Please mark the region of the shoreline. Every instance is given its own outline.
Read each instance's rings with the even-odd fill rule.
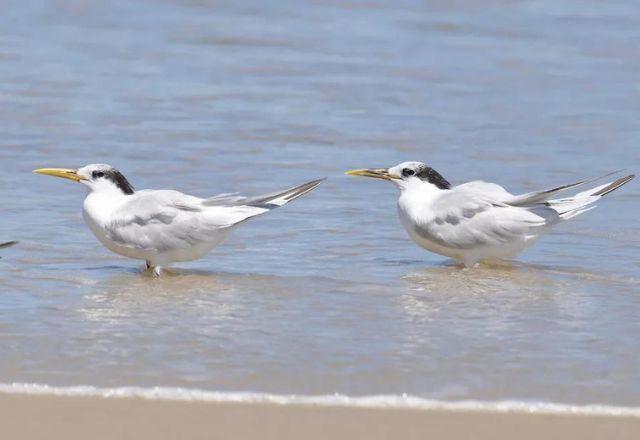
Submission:
[[[0,395],[52,396],[59,397],[89,397],[109,399],[136,399],[163,402],[217,403],[222,404],[270,404],[284,406],[336,407],[370,409],[428,410],[475,413],[562,415],[628,417],[640,419],[640,407],[622,406],[603,404],[578,404],[536,401],[501,400],[497,401],[467,400],[438,400],[409,395],[384,395],[350,396],[342,394],[314,395],[274,394],[261,392],[229,391],[214,391],[190,388],[156,386],[150,387],[131,386],[113,387],[98,387],[89,385],[57,386],[34,383],[0,383]]]
[[[123,396],[101,397],[97,396],[12,393],[2,392],[0,396],[0,411],[4,437],[10,438],[31,439],[151,439],[155,440],[183,438],[196,439],[303,439],[307,440],[334,439],[365,439],[369,440],[399,438],[406,439],[440,438],[453,439],[548,439],[561,438],[600,439],[604,438],[627,439],[640,439],[640,417],[617,415],[527,413],[523,411],[497,412],[496,411],[366,407],[293,403],[190,401]]]

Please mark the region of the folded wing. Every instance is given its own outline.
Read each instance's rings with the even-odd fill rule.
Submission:
[[[148,250],[163,251],[188,248],[203,242],[215,240],[221,229],[228,228],[251,217],[267,211],[263,208],[244,206],[205,206],[203,200],[174,191],[140,191],[131,196],[131,200],[114,213],[111,223],[106,226],[110,239],[122,246]]]
[[[207,199],[202,199],[174,191],[139,191],[130,196],[129,201],[115,212],[110,223],[106,228],[110,239],[122,246],[148,250],[163,251],[189,248],[200,243],[216,240],[222,230],[226,229],[285,204],[315,189],[323,179],[313,181],[284,191],[251,198],[226,194]]]
[[[418,225],[418,233],[430,240],[447,247],[459,249],[472,249],[484,246],[493,246],[527,238],[535,233],[537,228],[544,227],[548,221],[544,216],[527,209],[512,206],[493,200],[480,198],[475,194],[454,191],[441,197],[432,208],[433,212],[438,214],[435,218],[431,217],[428,221]]]
[[[634,175],[626,176],[579,193],[571,197],[552,200],[552,196],[566,190],[578,187],[616,173],[611,173],[604,176],[546,190],[517,196],[512,196],[500,186],[484,182],[474,182],[456,187],[453,191],[440,197],[432,209],[437,213],[437,217],[420,226],[421,234],[440,244],[461,249],[469,249],[485,245],[498,245],[538,235],[544,228],[573,217],[593,208],[593,203],[632,180]]]

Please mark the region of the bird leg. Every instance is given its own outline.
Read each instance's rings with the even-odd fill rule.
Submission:
[[[155,278],[156,277],[160,277],[162,271],[162,267],[160,266],[154,266],[151,262],[147,260],[146,263],[146,270],[148,271],[152,271]]]

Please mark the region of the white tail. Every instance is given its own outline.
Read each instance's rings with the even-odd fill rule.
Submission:
[[[557,212],[562,219],[567,219],[572,218],[589,210],[595,208],[592,204],[608,194],[624,185],[633,179],[635,175],[629,175],[608,183],[579,193],[572,197],[552,200],[547,201],[546,204]]]

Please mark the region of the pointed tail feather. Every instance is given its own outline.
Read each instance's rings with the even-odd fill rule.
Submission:
[[[550,189],[518,195],[517,195],[512,198],[504,201],[506,203],[513,206],[527,206],[547,201],[556,194],[588,184],[621,172],[624,171],[621,169],[601,176],[580,181],[575,183],[564,185]]]
[[[630,175],[619,179],[606,186],[602,189],[594,193],[593,196],[600,196],[602,197],[621,187],[635,178],[635,175]]]
[[[316,180],[282,191],[276,192],[254,197],[244,197],[233,194],[224,194],[210,198],[204,201],[204,206],[248,206],[269,209],[273,209],[281,206],[293,200],[306,194],[316,188],[325,178]]]
[[[0,245],[0,249],[10,247],[18,243],[17,241],[11,241],[9,242],[1,243]]]
[[[595,207],[593,206],[588,206],[634,179],[636,175],[629,175],[612,182],[581,192],[572,197],[562,199],[550,200],[545,203],[557,212],[562,219],[568,219],[577,216]]]
[[[306,194],[316,188],[325,178],[306,183],[280,192],[249,198],[243,201],[243,204],[248,206],[261,207],[271,209],[282,206],[289,202]]]

